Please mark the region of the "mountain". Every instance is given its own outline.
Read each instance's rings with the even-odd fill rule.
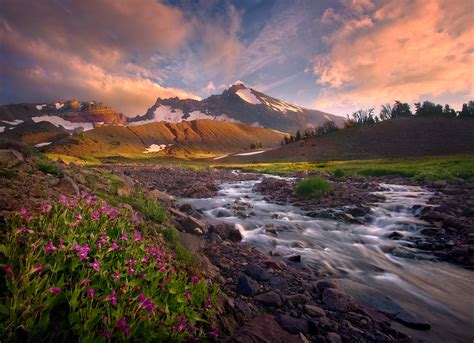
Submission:
[[[289,161],[316,161],[339,160],[369,159],[391,157],[404,157],[429,156],[455,154],[474,154],[474,119],[467,118],[422,117],[413,116],[383,121],[375,124],[343,129],[325,135],[296,142],[257,155],[228,157],[220,161],[225,162],[266,162]]]
[[[112,124],[126,124],[126,119],[124,115],[101,103],[93,101],[87,102],[75,100],[59,101],[49,104],[44,103],[38,104],[16,104],[0,106],[0,132],[3,132],[2,137],[17,139],[19,138],[24,142],[31,145],[55,141],[70,133],[93,129],[95,127]]]
[[[177,98],[162,99],[158,98],[155,104],[149,108],[146,114],[129,119],[129,125],[136,125],[158,121],[178,122],[199,119],[209,119],[221,121],[228,121],[270,128],[286,132],[294,132],[299,129],[303,129],[308,126],[319,126],[330,120],[341,126],[344,118],[316,110],[308,109],[287,103],[247,87],[243,84],[235,84],[219,95],[213,95],[201,101],[189,99],[181,100]]]
[[[119,155],[125,156],[130,155],[141,155],[151,153],[155,153],[160,156],[183,157],[213,156],[231,153],[249,151],[252,144],[261,143],[262,148],[271,148],[279,145],[285,135],[272,129],[253,127],[248,125],[229,122],[209,120],[194,120],[177,123],[157,122],[134,126],[121,126],[113,125],[99,127],[73,135],[46,148],[48,152],[86,158],[91,156],[100,157]]]

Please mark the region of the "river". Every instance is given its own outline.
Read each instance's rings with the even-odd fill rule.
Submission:
[[[371,204],[370,224],[349,224],[345,222],[307,216],[305,211],[291,205],[280,205],[266,201],[262,195],[252,190],[260,180],[222,183],[217,197],[204,199],[180,199],[178,203],[187,203],[202,211],[204,216],[233,222],[241,232],[244,241],[253,244],[267,255],[271,250],[273,255],[284,256],[295,254],[301,255],[301,266],[315,271],[317,275],[333,279],[338,285],[365,302],[376,302],[376,306],[386,306],[384,298],[388,297],[389,307],[394,304],[407,311],[417,321],[431,324],[431,330],[413,330],[396,322],[394,326],[401,331],[434,342],[472,342],[474,337],[474,301],[473,290],[474,272],[448,263],[437,261],[432,255],[416,250],[408,240],[391,240],[388,235],[396,230],[404,236],[421,235],[420,230],[429,228],[429,224],[416,218],[412,209],[414,205],[427,206],[431,193],[417,186],[381,184],[381,190],[377,193],[385,197],[386,201]]]

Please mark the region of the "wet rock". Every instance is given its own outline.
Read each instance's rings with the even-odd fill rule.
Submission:
[[[176,201],[176,197],[173,196],[155,189],[149,192],[149,195],[153,198],[168,205],[175,201]]]
[[[271,291],[266,293],[260,294],[254,297],[254,300],[267,306],[281,307],[283,303],[281,298],[280,295],[273,291]]]
[[[257,282],[251,279],[244,274],[241,274],[238,279],[237,288],[237,292],[243,295],[249,296],[253,296],[257,291],[259,286]]]
[[[19,163],[24,161],[24,159],[23,155],[19,152],[15,150],[4,149],[0,149],[0,167],[5,168],[10,168],[14,167],[19,164]]]
[[[348,211],[346,212],[355,217],[362,217],[366,215],[370,212],[370,207],[362,206],[358,206],[348,210]]]
[[[218,218],[226,217],[230,217],[234,215],[233,214],[231,211],[224,209],[218,209],[215,215]]]
[[[324,280],[321,280],[314,283],[314,289],[320,292],[322,292],[327,288],[336,288],[336,286],[332,283],[328,281]]]
[[[307,304],[305,305],[304,306],[305,312],[309,315],[313,317],[325,317],[326,315],[326,311],[319,307],[315,305],[311,305]]]
[[[234,343],[249,343],[253,342],[266,343],[301,343],[300,339],[293,336],[284,330],[272,316],[267,314],[263,314],[256,317],[250,321],[237,331],[228,341]]]
[[[229,240],[233,242],[238,242],[242,240],[242,236],[239,230],[235,228],[233,224],[222,221],[206,219],[202,221],[204,226],[205,225],[209,233],[215,233],[220,236],[222,240]]]
[[[345,312],[353,310],[357,307],[353,298],[342,290],[331,288],[327,288],[323,290],[322,299],[323,302],[329,309],[337,311]]]
[[[388,238],[394,240],[398,240],[404,237],[402,234],[396,231],[393,231],[393,232],[389,234]]]
[[[81,195],[80,194],[79,189],[77,185],[69,176],[66,176],[61,179],[59,184],[59,188],[62,193],[69,194],[73,194],[77,196]]]
[[[291,255],[286,257],[289,261],[294,262],[301,262],[301,255],[297,254],[293,254]]]
[[[266,270],[256,265],[249,265],[245,271],[245,273],[253,279],[259,281],[268,281],[271,276]]]
[[[193,211],[193,207],[189,204],[184,204],[179,207],[179,211],[186,213],[188,213],[188,214],[192,212]]]
[[[310,331],[310,327],[308,322],[306,319],[302,319],[296,318],[286,315],[282,315],[277,318],[278,323],[280,324],[282,328],[290,333],[295,335],[300,333],[300,332],[304,334],[309,332]]]
[[[207,229],[205,223],[191,216],[186,216],[184,220],[180,223],[185,232],[193,234],[200,234],[207,233]]]

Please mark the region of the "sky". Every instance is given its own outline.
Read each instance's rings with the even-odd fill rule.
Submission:
[[[2,0],[0,15],[0,104],[27,102],[38,103],[72,99],[101,101],[130,116],[144,113],[159,98],[173,97],[202,99],[221,92],[238,81],[267,94],[291,103],[340,115],[398,100],[411,103],[428,100],[443,104],[448,103],[458,110],[463,102],[474,99],[474,0],[307,0],[126,0]]]

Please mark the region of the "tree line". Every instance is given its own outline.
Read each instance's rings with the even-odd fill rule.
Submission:
[[[374,108],[364,109],[359,110],[347,115],[344,124],[345,128],[374,124],[378,122],[401,117],[407,117],[415,115],[420,116],[443,116],[451,118],[474,118],[474,101],[470,101],[462,105],[461,111],[456,111],[447,104],[444,106],[428,101],[421,103],[415,103],[415,112],[413,113],[409,104],[397,100],[392,104],[388,103],[381,106],[380,113],[377,115]],[[314,137],[321,136],[339,129],[333,121],[328,121],[321,126],[314,128],[308,128],[303,131],[299,130],[293,135],[286,136],[281,143],[283,145]]]

